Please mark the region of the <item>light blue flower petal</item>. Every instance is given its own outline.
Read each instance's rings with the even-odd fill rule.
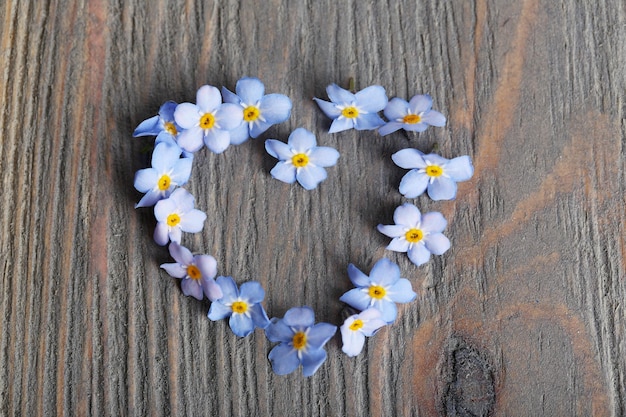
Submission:
[[[184,185],[189,179],[191,174],[193,159],[191,158],[180,158],[174,163],[170,177],[173,182],[180,186]]]
[[[470,179],[474,172],[474,168],[472,164],[471,160],[469,156],[463,156],[451,159],[445,166],[445,174],[450,176],[450,178],[456,182],[466,181]]]
[[[340,156],[339,152],[333,148],[329,147],[316,147],[311,150],[309,155],[309,159],[311,163],[319,167],[327,167],[334,166]]]
[[[410,281],[404,278],[401,278],[393,285],[387,289],[387,295],[393,302],[400,303],[406,303],[412,301],[416,298],[417,294],[413,290]]]
[[[371,282],[369,277],[364,273],[358,269],[355,265],[349,263],[348,268],[348,273],[350,281],[357,287],[364,287],[369,286]]]
[[[190,103],[180,103],[177,107],[174,113],[174,117],[177,124],[184,129],[189,129],[195,126],[199,126],[199,123],[202,111],[197,105]]]
[[[444,158],[437,154],[431,153],[423,156],[424,159],[427,163],[427,165],[435,164],[436,165],[443,166],[447,165],[450,161],[448,159]]]
[[[303,307],[295,307],[290,309],[286,312],[284,316],[283,321],[286,325],[293,328],[302,329],[310,327],[314,324],[314,311],[309,307],[305,306]]]
[[[157,171],[153,168],[147,168],[139,170],[135,173],[134,183],[134,187],[140,192],[145,193],[151,190],[157,186],[157,182],[159,177]]]
[[[270,171],[272,177],[283,182],[291,184],[296,181],[296,168],[292,164],[281,161],[277,163],[275,167]]]
[[[203,289],[197,281],[192,279],[187,278],[182,280],[181,287],[182,291],[185,296],[191,296],[199,300],[203,300],[204,296]]]
[[[180,227],[176,226],[177,227],[170,227],[168,234],[169,240],[172,242],[180,243],[182,236],[182,232]]]
[[[307,190],[311,190],[317,187],[318,184],[327,178],[327,173],[323,168],[311,165],[306,166],[306,167],[296,170],[296,178],[299,183]]]
[[[249,131],[248,123],[243,123],[234,129],[229,131],[230,137],[230,143],[233,145],[239,145],[245,142],[250,138]]]
[[[417,95],[411,98],[409,103],[409,107],[412,113],[416,114],[430,110],[432,106],[432,99],[429,95],[425,94],[426,95]]]
[[[363,114],[356,118],[354,125],[355,129],[360,130],[372,130],[384,125],[385,121],[379,116],[375,113],[371,113],[369,114]]]
[[[447,221],[441,213],[437,212],[430,212],[422,215],[422,220],[421,229],[426,232],[435,233],[439,233],[443,231],[447,225]]]
[[[374,85],[366,88],[360,91],[355,94],[357,107],[369,113],[375,113],[383,110],[388,102],[385,90],[382,86]]]
[[[176,202],[170,198],[157,202],[154,208],[155,217],[158,222],[165,222],[168,215],[175,211],[177,207]]]
[[[409,227],[414,227],[420,223],[421,219],[421,214],[419,210],[415,205],[408,203],[404,203],[404,204],[396,208],[394,212],[394,223],[397,225],[403,225]]]
[[[278,375],[286,375],[291,373],[297,369],[300,364],[300,359],[298,358],[297,351],[287,344],[280,344],[272,349],[267,357],[271,362],[273,371]]]
[[[230,316],[232,313],[232,309],[218,301],[212,303],[208,313],[208,318],[213,321],[220,320]]]
[[[195,152],[202,148],[203,142],[203,131],[197,126],[184,131],[179,134],[178,139],[178,143],[181,148],[188,152]]]
[[[230,318],[229,325],[234,334],[240,337],[244,337],[250,334],[254,329],[254,324],[250,318],[243,314],[233,313]]]
[[[457,190],[457,184],[452,179],[441,176],[439,177],[433,182],[428,185],[428,194],[430,198],[436,201],[443,200],[451,200],[455,199]]]
[[[280,94],[270,94],[263,97],[259,103],[259,107],[261,115],[267,123],[274,124],[281,123],[285,121],[289,118],[292,107],[292,102],[287,96]]]
[[[372,282],[384,287],[391,285],[397,281],[400,277],[400,270],[398,266],[387,258],[383,258],[376,262],[376,263],[370,272],[370,279]]]
[[[204,142],[208,149],[217,154],[219,154],[226,150],[230,144],[230,136],[228,131],[214,128],[209,131],[207,135],[204,136]]]
[[[265,333],[267,338],[272,342],[291,342],[294,336],[294,332],[289,326],[285,324],[283,320],[279,320],[275,318],[270,321],[270,323],[265,329]]]
[[[272,123],[263,122],[257,120],[254,124],[250,129],[250,137],[255,138],[259,136],[263,133],[273,125]]]
[[[146,136],[154,136],[158,135],[161,130],[160,123],[160,116],[155,116],[141,122],[133,132],[133,137]]]
[[[337,330],[337,326],[327,323],[319,323],[312,326],[309,330],[307,334],[307,349],[311,349],[316,350],[322,348],[333,336]]]
[[[369,296],[367,292],[357,288],[345,292],[340,298],[340,302],[341,301],[361,311],[366,309],[369,307],[372,300]]]
[[[447,251],[450,247],[450,242],[448,238],[444,235],[440,233],[433,233],[435,234],[428,235],[425,241],[425,245],[428,250],[435,255],[441,255]]]
[[[333,103],[316,98],[314,98],[315,101],[326,116],[332,119],[335,119],[341,115],[341,110]]]
[[[361,353],[364,346],[365,340],[365,335],[360,331],[354,331],[349,329],[349,325],[355,320],[351,320],[349,324],[348,322],[350,318],[341,326],[342,344],[343,342],[342,351],[351,357],[356,356]]]
[[[249,312],[252,320],[255,326],[264,329],[270,324],[270,322],[264,309],[260,304],[255,304],[250,307]]]
[[[193,209],[194,205],[194,199],[193,195],[186,190],[182,188],[178,188],[171,194],[170,199],[175,205],[177,209],[184,213],[188,211]]]
[[[272,156],[282,161],[289,160],[293,155],[293,153],[290,146],[280,141],[273,139],[269,139],[265,141],[265,148],[268,153]]]
[[[408,256],[412,263],[418,266],[423,264],[427,262],[430,258],[431,253],[423,244],[419,243],[413,245],[408,251]]]
[[[168,246],[170,256],[177,262],[181,265],[188,266],[194,262],[194,258],[190,250],[185,247],[175,243]]]
[[[377,307],[381,312],[381,319],[387,323],[391,323],[396,320],[397,314],[397,308],[395,303],[383,300],[379,303]]]
[[[421,151],[411,148],[406,148],[394,153],[391,157],[394,163],[398,166],[405,169],[425,168],[426,164],[423,157],[424,155]]]
[[[231,303],[239,297],[239,292],[236,284],[232,277],[228,276],[220,276],[216,278],[216,282],[222,290],[223,296],[220,301],[226,303]]]
[[[181,230],[185,232],[192,233],[197,233],[202,231],[206,217],[207,217],[205,213],[197,209],[193,209],[185,213],[181,218],[179,225]]]
[[[226,130],[230,130],[234,129],[238,127],[242,124],[243,120],[243,110],[241,106],[229,103],[223,103],[215,113],[215,122],[219,125],[219,129]]]
[[[384,136],[394,132],[400,129],[404,126],[402,123],[396,122],[389,122],[382,126],[378,129],[378,133],[382,136]]]
[[[297,153],[303,153],[316,146],[316,139],[314,134],[306,129],[302,128],[296,128],[290,135],[288,139],[288,145]]]
[[[398,238],[394,238],[385,249],[397,252],[404,253],[408,251],[410,244],[406,239]]]
[[[251,304],[255,304],[259,303],[264,300],[265,293],[264,289],[259,282],[255,281],[244,282],[240,287],[240,298],[247,300]]]
[[[241,102],[240,98],[234,93],[227,89],[226,87],[222,87],[221,91],[224,103],[228,103],[237,104],[239,105]]]
[[[326,89],[328,96],[332,102],[342,105],[350,104],[356,103],[356,98],[354,94],[347,90],[341,88],[335,84],[330,84]]]
[[[204,293],[209,300],[213,302],[222,298],[223,297],[223,293],[220,286],[216,283],[214,279],[205,277],[202,277],[202,286]]]
[[[212,112],[219,107],[222,103],[222,97],[218,88],[208,85],[204,85],[197,91],[196,100],[196,104],[200,109],[204,113]]]
[[[385,321],[379,318],[374,319],[364,322],[364,326],[361,328],[361,332],[367,337],[371,337],[375,335],[381,328],[387,325]],[[380,311],[373,308],[372,310]]]
[[[193,259],[193,261],[200,271],[203,277],[203,278],[207,278],[212,279],[216,276],[217,272],[217,263],[216,259],[212,256],[208,255],[196,255]]]
[[[421,132],[426,131],[429,125],[425,123],[421,122],[419,123],[411,124],[403,123],[402,126],[406,131],[419,132]]]
[[[176,141],[175,137],[166,131],[161,131],[156,138],[154,143],[155,147],[160,143],[165,143],[171,146],[175,146],[179,147]]]
[[[394,238],[404,236],[406,232],[406,228],[404,226],[400,225],[378,225],[377,230],[378,228],[378,231],[386,235],[386,236]]]
[[[153,237],[156,243],[161,246],[165,246],[168,242],[169,240],[168,229],[167,225],[163,222],[158,222],[156,227],[155,230]]]
[[[303,376],[308,377],[313,375],[323,363],[326,359],[327,355],[326,351],[322,349],[318,349],[320,350],[309,351],[303,356],[301,361],[303,368]]]
[[[446,122],[446,117],[441,113],[435,110],[431,110],[426,113],[422,116],[422,122],[432,126],[441,127],[445,126]]]
[[[386,106],[383,112],[386,118],[390,121],[396,121],[399,119],[403,119],[408,113],[409,107],[408,102],[400,98],[395,97],[391,99]]]
[[[163,120],[167,122],[171,122],[174,121],[174,116],[173,116],[176,108],[178,104],[174,101],[168,100],[170,101],[167,101],[160,107],[159,111],[159,115]]]
[[[415,198],[424,193],[429,185],[429,181],[430,179],[428,175],[419,171],[418,169],[413,169],[403,176],[399,186],[399,192],[407,198]]]
[[[159,266],[166,271],[172,277],[181,279],[187,276],[187,272],[186,268],[185,268],[178,263],[166,263]]]
[[[264,93],[264,85],[259,79],[251,77],[245,77],[237,81],[236,86],[236,93],[241,99],[241,101],[247,105],[255,105],[263,97]]]
[[[354,124],[353,119],[350,119],[342,117],[336,119],[332,122],[330,127],[329,129],[329,133],[335,133],[347,130],[354,128]]]

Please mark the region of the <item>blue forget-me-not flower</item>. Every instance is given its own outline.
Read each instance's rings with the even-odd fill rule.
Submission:
[[[384,121],[377,113],[384,109],[388,102],[384,87],[378,85],[370,86],[354,94],[347,90],[341,88],[335,84],[332,84],[327,87],[327,92],[330,102],[314,98],[320,108],[327,116],[333,120],[328,133],[334,133],[354,128],[358,130],[372,130],[384,125]]]
[[[437,111],[431,110],[432,104],[432,98],[428,95],[416,95],[408,102],[400,98],[392,98],[384,109],[384,115],[390,121],[378,129],[379,134],[386,135],[401,129],[408,131],[422,132],[426,130],[429,125],[441,127],[445,125],[446,119],[444,115]]]
[[[160,108],[158,115],[142,121],[137,127],[133,133],[133,137],[144,136],[156,136],[160,133],[165,131],[174,136],[177,136],[181,129],[176,123],[174,119],[174,112],[177,106],[177,103],[173,101],[166,101]]]
[[[154,207],[154,211],[157,222],[154,234],[154,239],[157,244],[164,246],[169,241],[180,243],[183,231],[193,233],[200,232],[203,228],[206,217],[205,213],[194,208],[194,197],[186,190],[182,188],[177,188],[168,198],[158,201]]]
[[[382,314],[380,310],[376,308],[368,308],[360,313],[348,317],[340,328],[343,346],[342,351],[351,357],[357,356],[362,350],[365,342],[365,338],[373,336],[379,329],[388,323],[381,319]]]

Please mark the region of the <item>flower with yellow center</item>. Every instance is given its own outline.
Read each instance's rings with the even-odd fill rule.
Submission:
[[[392,98],[384,109],[384,115],[389,121],[383,126],[379,128],[378,133],[384,136],[400,129],[408,131],[421,132],[425,130],[430,126],[445,126],[446,120],[445,116],[441,113],[431,109],[432,105],[432,98],[428,95],[416,95],[408,102],[400,98]]]
[[[202,230],[207,215],[201,211],[194,208],[194,198],[189,192],[182,188],[178,188],[172,192],[168,198],[158,201],[154,207],[154,211],[157,222],[157,226],[155,230],[154,237],[157,244],[164,245],[169,241],[180,243],[182,232],[187,232],[196,233]]]
[[[217,262],[211,255],[194,255],[186,248],[176,243],[169,244],[169,252],[176,262],[163,264],[161,266],[170,275],[176,278],[182,279],[181,286],[183,293],[187,296],[191,296],[199,300],[203,299],[205,295],[213,302],[223,296],[221,289],[214,280],[217,272]]]
[[[348,317],[340,328],[343,344],[342,348],[343,352],[352,357],[358,355],[362,350],[365,342],[365,338],[373,336],[380,328],[387,324],[381,317],[382,313],[376,308],[368,308],[360,313]]]

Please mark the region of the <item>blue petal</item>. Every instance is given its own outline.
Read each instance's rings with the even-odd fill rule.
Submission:
[[[175,211],[177,207],[176,203],[171,197],[160,201],[155,205],[154,209],[155,217],[158,222],[165,222],[168,215]]]
[[[318,323],[310,328],[307,334],[307,349],[311,348],[315,350],[322,348],[330,339],[335,334],[337,330],[337,326],[327,323]]]
[[[343,345],[341,350],[345,353],[350,357],[356,356],[362,351],[365,341],[365,336],[362,332],[350,330],[349,327],[344,324],[341,328],[342,340]]]
[[[314,323],[314,311],[309,307],[305,306],[303,307],[298,307],[292,308],[286,312],[284,316],[283,321],[287,326],[294,328],[301,329],[311,327]]]
[[[193,259],[195,265],[199,268],[204,279],[208,279],[213,280],[217,273],[217,263],[216,259],[212,256],[208,255],[196,255]],[[221,296],[217,298],[221,298]]]
[[[369,286],[371,282],[368,276],[357,268],[354,264],[348,264],[348,273],[350,281],[357,287],[364,287]]]
[[[342,117],[334,120],[331,125],[329,131],[329,133],[335,133],[347,130],[354,128],[354,124],[353,119],[345,118],[346,117]]]
[[[181,283],[181,287],[182,291],[185,296],[191,296],[199,300],[203,300],[204,296],[203,289],[196,280],[186,278],[188,279],[183,279]]]
[[[179,226],[181,230],[190,233],[197,233],[202,231],[206,217],[207,217],[205,213],[196,209],[194,209],[184,213],[180,220]]]
[[[156,243],[161,246],[165,246],[169,240],[168,229],[168,227],[166,223],[162,222],[158,222],[156,227],[155,230],[153,237]]]
[[[208,314],[208,318],[213,321],[220,320],[230,316],[232,314],[232,310],[230,307],[226,306],[219,301],[211,303],[211,305]]]
[[[285,324],[283,320],[280,320],[273,318],[270,323],[265,329],[265,333],[267,338],[272,342],[283,342],[287,343],[292,341],[294,335],[294,331],[286,324]]]
[[[208,149],[217,154],[219,154],[226,150],[230,144],[230,136],[228,131],[219,129],[211,129],[208,134],[204,138],[204,142]]]
[[[234,93],[229,90],[225,87],[222,87],[221,92],[222,92],[223,102],[228,103],[237,104],[241,104],[241,101],[239,97]]]
[[[386,122],[375,113],[371,113],[369,114],[363,114],[356,118],[354,125],[355,129],[360,130],[372,130],[384,125]]]
[[[179,211],[186,212],[192,210],[194,206],[194,199],[193,195],[186,190],[182,188],[178,188],[171,194],[170,200],[174,203],[175,207],[172,211],[177,210],[181,210]]]
[[[287,344],[280,344],[272,349],[267,357],[271,362],[273,371],[279,375],[284,375],[289,374],[296,370],[300,364],[300,359],[298,358],[297,351]]]
[[[421,132],[426,131],[429,125],[423,122],[418,123],[413,124],[403,123],[401,127],[407,131],[417,132]]]
[[[158,173],[163,173],[169,171],[176,161],[177,162],[179,160],[181,152],[180,148],[169,145],[165,143],[159,143],[155,148],[152,155],[152,162],[151,160],[152,167],[156,169]]]
[[[187,272],[186,268],[185,268],[178,263],[164,263],[166,264],[161,264],[160,267],[166,271],[169,275],[175,278],[181,279],[187,276]]]
[[[179,158],[175,163],[172,169],[170,176],[171,180],[179,186],[185,185],[188,180],[189,180],[191,173],[193,158]]]
[[[177,262],[182,265],[187,266],[193,263],[194,259],[191,251],[187,248],[178,244],[174,243],[168,247],[168,249],[171,257]]]
[[[426,164],[423,157],[424,155],[421,151],[411,148],[407,148],[399,151],[395,153],[391,157],[395,164],[400,167],[406,169],[425,168]]]
[[[241,101],[247,105],[255,105],[263,97],[264,93],[264,85],[259,79],[250,77],[246,77],[239,80],[236,85],[236,94],[240,97]]]
[[[247,300],[247,302],[251,304],[255,304],[259,303],[264,300],[265,293],[264,289],[259,282],[255,281],[250,281],[241,284],[239,293],[241,298]]]
[[[213,279],[204,277],[202,279],[202,287],[205,295],[210,301],[214,302],[218,300],[223,297],[223,293],[221,289]]]
[[[173,122],[174,120],[174,113],[176,108],[178,104],[176,102],[169,100],[171,101],[167,101],[160,107],[159,111],[159,115],[164,121],[169,122]]]
[[[441,127],[445,126],[446,122],[446,117],[441,113],[435,110],[431,110],[426,113],[422,116],[422,122],[432,126]]]
[[[422,215],[421,229],[426,232],[434,233],[438,233],[443,231],[447,225],[447,221],[441,213],[437,212],[430,212]]]
[[[404,126],[402,123],[392,121],[387,123],[383,126],[382,126],[378,129],[378,133],[382,136],[384,136],[394,132],[400,129]]]
[[[378,225],[377,230],[383,234],[389,237],[395,238],[400,237],[405,235],[406,231],[406,227],[401,225]]]
[[[280,94],[269,94],[262,98],[259,105],[260,113],[267,123],[274,124],[281,123],[285,121],[289,118],[292,107],[292,102],[287,96]]]
[[[341,110],[339,108],[338,109],[336,104],[316,98],[314,98],[315,101],[326,116],[332,119],[336,119],[341,114]]]
[[[417,207],[409,203],[404,203],[404,204],[396,208],[394,212],[394,223],[397,225],[404,225],[408,227],[414,227],[421,222],[421,213]]]
[[[133,134],[134,137],[145,136],[157,136],[162,129],[160,125],[160,120],[159,116],[155,116],[141,122],[134,131]]]
[[[425,241],[425,245],[428,250],[435,255],[441,255],[447,251],[450,247],[450,242],[447,237],[440,233],[435,233],[428,236]]]
[[[390,121],[397,121],[398,119],[402,119],[408,114],[409,106],[408,102],[402,99],[398,98],[392,98],[388,103],[383,112],[386,118]]]
[[[393,239],[392,240],[386,248],[388,250],[403,253],[408,251],[410,243],[405,239],[403,238],[398,237]]]
[[[417,95],[411,98],[409,103],[409,107],[412,113],[416,114],[430,110],[432,106],[432,99],[429,95],[425,94],[426,95]]]
[[[226,130],[230,130],[234,129],[238,127],[242,124],[243,120],[243,110],[241,106],[229,103],[223,103],[215,113],[215,122],[219,125],[219,129]]]
[[[203,113],[213,112],[215,110],[221,105],[222,101],[222,97],[219,90],[215,86],[205,85],[200,87],[196,95],[196,105],[200,108]]]
[[[474,170],[471,160],[469,156],[463,156],[451,159],[445,166],[445,174],[449,176],[453,181],[459,182],[468,180],[472,177]]]
[[[251,126],[250,131],[250,137],[255,138],[259,136],[272,126],[272,124],[258,120]],[[248,123],[243,122],[247,125]]]
[[[265,141],[265,148],[268,153],[272,156],[282,161],[288,160],[292,157],[294,153],[292,151],[290,146],[280,141],[273,139],[269,139]]]
[[[255,304],[250,306],[249,313],[250,311],[250,316],[255,326],[264,329],[270,324],[270,322],[264,309],[260,304]]]
[[[397,308],[395,303],[383,300],[379,303],[377,307],[381,312],[381,319],[387,323],[392,323],[396,319],[397,315]]]
[[[351,105],[356,103],[356,96],[347,90],[341,88],[335,84],[330,84],[326,89],[328,96],[332,102],[342,105],[346,105],[347,104]]]
[[[412,263],[419,266],[427,262],[430,259],[431,253],[423,244],[419,243],[413,245],[408,251],[408,256]]]
[[[220,276],[216,278],[216,282],[222,290],[223,296],[220,301],[227,303],[231,303],[239,297],[239,292],[236,284],[232,277],[228,276]]]
[[[358,288],[356,288],[344,293],[339,300],[355,308],[360,311],[367,309],[369,307],[372,300],[367,294],[368,293]]]
[[[399,186],[399,192],[407,198],[415,198],[424,193],[429,185],[429,177],[425,172],[421,172],[417,169],[413,169],[403,176]]]
[[[436,201],[443,200],[451,200],[455,199],[457,190],[457,184],[452,179],[441,176],[435,179],[432,183],[428,184],[428,194],[430,198]]]
[[[296,168],[292,164],[280,161],[276,165],[270,172],[273,178],[289,184],[296,182]]]
[[[180,147],[186,151],[191,152],[195,152],[202,148],[203,142],[203,131],[197,126],[179,133],[181,134],[178,137],[178,143]]]
[[[414,300],[417,295],[412,289],[411,282],[404,278],[401,278],[393,285],[387,289],[387,296],[393,301],[397,303],[406,303]]]
[[[308,377],[313,375],[326,359],[327,355],[326,351],[322,349],[317,350],[309,351],[302,357],[301,361],[303,368],[303,376]]]
[[[145,193],[155,188],[159,177],[157,171],[153,168],[147,168],[139,170],[135,173],[134,183],[134,187],[140,192]]]
[[[385,90],[382,86],[374,85],[366,88],[356,93],[355,97],[358,108],[370,113],[375,113],[383,110],[388,102]]]
[[[338,151],[333,148],[329,147],[316,147],[311,150],[309,155],[309,159],[311,163],[317,166],[322,167],[329,167],[335,165],[340,155]]]
[[[314,134],[306,129],[302,128],[296,128],[290,135],[288,139],[288,145],[297,153],[303,153],[316,146],[316,139]]]
[[[254,324],[250,318],[243,314],[233,313],[230,318],[229,325],[234,334],[240,337],[244,337],[251,333],[254,329]]]
[[[189,129],[195,126],[199,126],[200,116],[202,112],[198,106],[194,104],[190,103],[180,103],[177,107],[174,113],[175,120],[178,125],[185,129]]]
[[[296,178],[299,183],[307,190],[311,190],[317,187],[318,184],[327,178],[327,173],[324,168],[319,167],[311,165],[307,166],[296,170]]]
[[[248,123],[243,123],[238,127],[229,131],[230,137],[230,143],[234,145],[239,145],[243,143],[248,140],[250,136],[249,131]]]
[[[375,283],[384,287],[391,285],[397,281],[400,277],[400,270],[398,266],[387,258],[382,258],[376,263],[370,272],[370,280]]]

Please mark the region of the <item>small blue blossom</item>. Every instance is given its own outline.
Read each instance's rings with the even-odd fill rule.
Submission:
[[[384,87],[378,85],[370,86],[354,94],[347,90],[341,88],[335,84],[332,84],[327,87],[327,93],[331,103],[317,98],[314,98],[320,108],[327,116],[333,120],[328,133],[334,133],[354,128],[358,130],[372,130],[384,125],[384,121],[377,113],[384,109],[388,102]]]
[[[157,202],[154,208],[155,217],[158,222],[154,234],[154,239],[156,243],[162,246],[166,245],[168,241],[180,243],[182,232],[198,233],[203,229],[206,214],[200,210],[194,209],[194,198],[189,192],[182,188],[177,188],[168,198]]]
[[[181,148],[178,144],[177,140],[177,136],[172,135],[165,130],[157,135],[154,145],[156,147],[160,143],[165,143],[176,148],[180,149],[184,158],[188,158],[193,159],[194,154],[186,151]]]
[[[340,300],[357,309],[362,311],[371,308],[377,308],[381,313],[380,319],[387,323],[393,322],[397,315],[397,308],[395,303],[406,303],[416,299],[416,294],[412,289],[410,282],[406,279],[400,277],[400,271],[399,267],[388,259],[384,258],[376,263],[370,272],[369,276],[360,271],[357,267],[352,264],[348,265],[348,272],[350,280],[357,288],[351,290],[343,294],[340,298]]]
[[[216,87],[204,85],[197,91],[196,104],[188,103],[182,103],[177,106],[174,115],[176,122],[185,130],[178,136],[178,143],[180,147],[189,152],[196,152],[202,147],[203,143],[214,153],[222,153],[230,144],[230,135],[229,131],[236,128],[242,123],[243,115],[241,107],[230,103],[222,103],[222,96]]]
[[[291,133],[286,144],[277,140],[271,139],[266,140],[265,147],[268,153],[281,161],[269,172],[273,177],[286,183],[293,183],[297,180],[305,189],[310,190],[316,188],[318,184],[326,178],[327,174],[324,168],[335,165],[339,157],[339,153],[333,148],[316,146],[316,139],[314,134],[303,128],[298,128]]]
[[[152,206],[158,201],[169,196],[176,187],[184,185],[190,177],[192,165],[192,160],[187,158],[180,158],[181,150],[176,146],[172,146],[165,143],[160,143],[155,148],[152,155],[152,167],[137,171],[135,176],[134,185],[137,190],[146,194],[134,207],[145,207]]]
[[[253,281],[243,283],[239,290],[232,277],[219,276],[216,281],[224,296],[212,303],[208,315],[209,320],[215,321],[230,317],[229,324],[234,334],[240,337],[244,337],[251,333],[255,327],[266,328],[270,323],[265,311],[260,303],[264,299],[265,293],[260,283]]]
[[[381,319],[382,313],[376,308],[368,308],[360,313],[348,317],[340,328],[343,344],[342,351],[351,357],[357,356],[362,351],[365,341],[365,337],[372,337],[379,329],[388,323]]]
[[[416,265],[421,265],[427,262],[430,258],[431,253],[437,255],[441,255],[449,249],[450,245],[448,238],[441,233],[446,228],[447,222],[441,213],[437,212],[432,212],[422,215],[417,207],[408,203],[406,203],[401,206],[397,207],[394,213],[394,219],[395,225],[378,225],[378,230],[387,236],[393,238],[386,249],[398,252],[407,252],[410,260]]]
[[[415,198],[427,190],[429,196],[434,200],[451,200],[456,197],[457,187],[456,183],[468,180],[472,177],[474,170],[469,156],[462,156],[449,160],[435,154],[426,155],[416,149],[409,148],[399,151],[392,155],[393,162],[403,169],[412,169],[401,180],[399,192],[408,198]]]
[[[326,359],[327,355],[323,347],[328,340],[336,333],[337,327],[328,323],[315,323],[313,310],[307,306],[290,309],[286,312],[283,319],[272,318],[270,325],[265,329],[266,336],[271,342],[280,343],[271,350],[268,357],[272,364],[272,368],[277,375],[285,375],[294,371],[302,364],[304,377],[312,376]]]
[[[246,141],[249,137],[256,138],[273,125],[284,122],[289,118],[292,106],[290,99],[286,96],[281,94],[272,94],[264,95],[264,85],[259,79],[246,77],[239,80],[236,85],[236,95],[224,87],[222,87],[222,93],[224,98],[224,102],[236,104],[243,109],[243,123],[238,127],[230,131],[231,143],[237,145]]]
[[[182,130],[176,123],[174,119],[174,112],[177,106],[177,103],[173,101],[168,101],[161,106],[158,115],[145,120],[140,123],[133,133],[133,137],[146,136],[156,136],[160,133],[165,131],[175,136]]]
[[[384,116],[390,121],[378,129],[378,133],[384,136],[400,129],[408,131],[422,132],[426,130],[429,125],[440,127],[445,126],[446,120],[445,116],[439,112],[431,109],[432,105],[432,98],[428,95],[416,95],[408,102],[399,98],[392,98],[384,109]]]
[[[214,257],[207,255],[193,255],[187,248],[175,243],[170,243],[169,248],[170,255],[177,263],[165,263],[160,266],[171,276],[177,278],[182,279],[181,285],[182,291],[186,296],[191,296],[199,300],[203,299],[205,294],[210,301],[215,301],[223,296],[220,286],[216,283],[214,279],[217,273],[217,263]]]

